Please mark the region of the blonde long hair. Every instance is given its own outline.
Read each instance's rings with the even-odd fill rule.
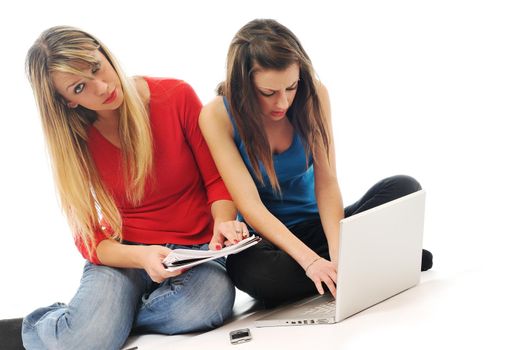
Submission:
[[[134,205],[139,204],[144,195],[145,184],[152,170],[153,158],[152,138],[147,110],[132,80],[126,77],[114,57],[106,47],[92,35],[76,28],[65,26],[56,26],[44,31],[29,50],[26,59],[26,72],[32,86],[41,119],[61,206],[67,217],[74,234],[88,249],[90,256],[94,254],[95,230],[102,230],[110,237],[118,241],[122,241],[122,222],[120,213],[112,196],[102,182],[88,149],[87,129],[97,118],[96,112],[80,106],[74,109],[68,107],[66,102],[53,85],[52,72],[63,72],[84,75],[79,67],[97,64],[92,52],[97,49],[106,57],[116,72],[122,87],[124,99],[120,108],[119,131],[127,199]]]
[[[257,93],[252,80],[255,64],[265,69],[283,70],[295,63],[299,65],[300,78],[295,98],[288,110],[287,115],[295,130],[302,138],[307,155],[311,154],[315,160],[315,150],[318,146],[324,149],[329,158],[329,133],[315,84],[316,78],[312,62],[296,36],[286,27],[272,19],[255,19],[246,24],[237,32],[232,40],[228,50],[226,78],[218,87],[217,91],[219,95],[224,95],[229,103],[234,121],[247,151],[248,157],[258,180],[263,184],[263,178],[258,162],[262,163],[274,192],[281,193],[274,167],[271,149],[264,130],[262,119],[262,111],[257,99]]]

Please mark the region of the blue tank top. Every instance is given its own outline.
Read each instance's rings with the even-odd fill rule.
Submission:
[[[289,148],[280,154],[273,155],[274,166],[278,182],[281,190],[281,194],[274,192],[271,185],[262,163],[258,161],[264,182],[260,183],[255,175],[254,170],[249,160],[245,146],[241,140],[228,103],[225,97],[223,98],[224,103],[232,124],[234,132],[234,140],[239,152],[255,183],[262,201],[266,208],[285,225],[290,226],[311,219],[318,217],[318,208],[315,195],[314,186],[314,179],[313,160],[310,154],[306,168],[306,153],[300,136],[296,131],[293,137],[293,142]],[[239,216],[240,221],[244,218]]]

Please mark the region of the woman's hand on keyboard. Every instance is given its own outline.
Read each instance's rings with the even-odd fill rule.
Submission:
[[[336,297],[337,270],[336,264],[321,257],[319,257],[306,267],[305,271],[307,276],[314,282],[316,287],[319,294],[324,294],[323,283],[325,284],[334,297]]]

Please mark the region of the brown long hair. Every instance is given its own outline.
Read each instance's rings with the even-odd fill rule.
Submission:
[[[92,35],[73,27],[57,26],[44,31],[29,50],[26,59],[26,71],[31,84],[39,111],[56,184],[62,208],[66,215],[76,237],[88,248],[90,256],[94,253],[94,230],[110,228],[112,238],[122,240],[122,223],[120,213],[113,198],[102,182],[89,152],[87,144],[87,127],[95,121],[98,115],[93,111],[79,106],[73,109],[67,107],[65,99],[56,91],[52,81],[52,72],[64,72],[83,75],[79,67],[98,64],[92,54],[95,49],[104,54],[116,72],[122,86],[124,101],[120,109],[119,136],[125,171],[123,175],[128,185],[126,192],[128,200],[134,204],[138,204],[143,196],[146,181],[152,169],[153,157],[152,139],[148,114],[133,81],[125,76],[114,57],[106,47]],[[106,224],[101,224],[101,216]]]
[[[328,130],[315,84],[315,73],[310,59],[298,39],[289,29],[272,19],[255,19],[244,26],[238,31],[231,42],[228,52],[226,78],[224,82],[219,85],[217,91],[219,95],[224,95],[229,103],[232,115],[241,138],[246,148],[249,159],[258,180],[263,184],[263,177],[257,162],[261,161],[274,191],[280,191],[273,163],[272,152],[263,127],[261,109],[257,99],[257,92],[252,79],[255,64],[264,69],[283,70],[295,63],[299,66],[300,78],[295,98],[287,112],[288,117],[294,128],[299,134],[306,150],[306,154],[315,156],[315,149],[322,146],[329,158],[329,139]]]

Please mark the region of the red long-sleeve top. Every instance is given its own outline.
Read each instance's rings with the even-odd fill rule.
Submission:
[[[147,244],[158,244],[171,243],[189,245],[209,242],[212,236],[213,226],[210,205],[215,201],[223,199],[231,199],[225,186],[220,177],[198,125],[198,119],[202,104],[189,84],[179,80],[152,78],[145,78],[150,90],[149,114],[153,139],[154,159],[152,176],[146,184],[144,197],[139,206],[133,206],[126,200],[121,151],[100,134],[93,125],[88,131],[88,147],[102,181],[113,197],[122,217],[122,225],[123,240]],[[77,239],[77,246],[84,257],[94,263],[101,264],[95,253],[90,258],[87,248]],[[100,228],[95,230],[96,246],[107,237]]]

